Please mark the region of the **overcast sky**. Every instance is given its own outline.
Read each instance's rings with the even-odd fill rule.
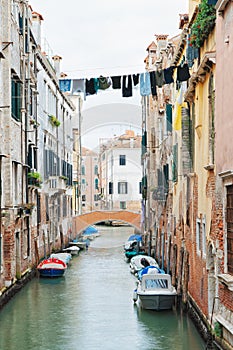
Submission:
[[[179,26],[179,14],[187,13],[188,5],[188,0],[95,0],[28,0],[34,11],[40,13],[44,19],[42,23],[43,32],[42,36],[46,38],[54,54],[62,55],[61,70],[67,73],[68,77],[75,78],[89,77],[95,75],[97,76],[105,71],[107,75],[139,72],[144,68],[143,61],[147,54],[146,50],[149,44],[155,39],[154,34],[168,34],[170,38],[180,33]]]
[[[52,55],[57,54],[62,57],[61,66],[61,71],[66,73],[68,79],[97,77],[101,74],[105,76],[139,73],[144,71],[144,60],[147,55],[147,48],[151,42],[155,40],[155,34],[167,34],[170,38],[180,33],[179,24],[179,14],[188,13],[188,0],[65,0],[29,0],[32,10],[41,14],[43,18],[42,25],[42,37],[46,38],[52,50]],[[122,98],[121,91],[110,89],[87,98],[83,105],[83,119],[82,142],[83,146],[93,149],[97,148],[101,138],[110,137],[121,134],[127,129],[134,129],[136,133],[141,129],[141,110],[139,89],[133,91],[133,97],[127,98]],[[86,122],[93,120],[92,125]],[[84,126],[88,124],[88,128]]]

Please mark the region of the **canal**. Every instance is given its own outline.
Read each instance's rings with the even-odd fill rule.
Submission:
[[[24,287],[0,312],[0,350],[82,350],[142,350],[188,350],[205,349],[205,345],[192,322],[187,315],[172,310],[159,312],[142,310],[140,306],[134,305],[132,298],[135,285],[135,277],[131,274],[123,253],[123,244],[133,232],[131,227],[117,227],[113,228],[101,227],[101,235],[91,242],[89,249],[74,257],[64,277],[56,279],[49,279],[35,278]]]

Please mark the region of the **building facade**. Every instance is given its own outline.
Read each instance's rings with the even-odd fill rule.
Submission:
[[[148,47],[148,55],[145,61],[147,71],[170,67],[174,68],[173,77],[174,83],[169,84],[169,90],[166,84],[162,84],[162,95],[157,85],[157,95],[142,96],[143,130],[142,155],[143,167],[144,241],[149,253],[155,256],[162,267],[172,274],[172,279],[184,304],[191,309],[195,318],[210,347],[215,341],[226,349],[232,349],[233,340],[232,335],[232,236],[231,232],[232,218],[232,169],[231,152],[230,131],[232,126],[230,101],[231,73],[230,62],[232,55],[230,34],[232,30],[232,1],[189,0],[189,13],[180,15],[179,27],[181,31],[180,35],[169,40],[164,36],[156,36],[157,40]],[[212,335],[208,339],[208,330]],[[161,39],[162,45],[158,46]]]
[[[58,56],[53,57],[42,50],[41,37],[41,24],[44,18],[39,14],[34,12],[27,2],[3,1],[0,8],[1,14],[1,38],[2,44],[0,72],[1,78],[1,95],[0,128],[3,141],[0,146],[0,180],[1,184],[0,211],[0,287],[1,301],[14,284],[28,274],[36,265],[41,258],[48,255],[54,250],[61,249],[71,237],[72,231],[73,152],[73,121],[75,117],[75,105],[59,90],[59,76],[56,63]]]
[[[81,191],[82,209],[82,213],[90,212],[91,211],[98,210],[100,205],[99,196],[99,158],[97,153],[89,149],[82,147],[82,151],[81,153],[82,157],[81,166]]]
[[[106,210],[127,210],[139,212],[141,207],[141,179],[142,175],[141,166],[141,136],[136,136],[132,130],[127,130],[125,134],[112,139],[102,140],[100,147],[99,165],[100,183],[100,187],[101,209]]]

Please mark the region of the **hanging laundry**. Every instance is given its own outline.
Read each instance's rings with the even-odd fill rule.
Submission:
[[[169,84],[174,82],[173,75],[175,68],[175,66],[171,66],[165,69],[164,70],[164,76],[165,84]]]
[[[156,80],[155,71],[151,71],[150,73],[149,71],[150,77],[151,90],[152,96],[157,96],[157,91]]]
[[[85,83],[86,87],[85,85],[86,89],[86,95],[92,95],[96,94],[97,90],[96,89],[96,85],[95,78],[90,78],[92,79],[86,79],[85,81],[86,85]]]
[[[181,129],[182,123],[182,105],[177,102],[176,103],[174,114],[175,115],[174,124],[173,126],[176,131],[177,129],[177,131]]]
[[[80,93],[84,93],[85,95],[85,80],[83,79],[73,79],[72,84],[72,88],[71,93],[74,95]]]
[[[161,88],[164,84],[165,80],[164,79],[164,71],[161,69],[159,69],[155,71],[156,83],[159,88]]]
[[[111,85],[111,79],[110,81],[109,77],[105,77],[101,76],[98,78],[99,84],[99,88],[100,90],[104,90],[108,89]]]
[[[181,104],[184,102],[184,95],[187,90],[187,81],[182,81],[180,85],[179,95],[177,99],[177,101],[180,105]]]
[[[133,74],[133,80],[134,86],[137,86],[139,83],[139,73],[137,74]]]
[[[122,96],[125,97],[131,97],[132,95],[132,79],[131,75],[126,76],[126,75],[123,76],[122,87]]]
[[[182,64],[184,65],[179,65],[177,68],[177,80],[180,81],[186,81],[190,78],[189,67],[187,63]]]
[[[121,76],[111,76],[112,84],[112,88],[115,89],[120,89],[121,87]]]
[[[70,92],[71,90],[71,79],[63,79],[59,80],[59,86],[61,91],[64,92]]]
[[[144,72],[146,73],[141,73],[140,76],[140,80],[139,78],[140,84],[140,92],[141,96],[149,96],[151,93],[151,89],[150,76],[149,72]]]

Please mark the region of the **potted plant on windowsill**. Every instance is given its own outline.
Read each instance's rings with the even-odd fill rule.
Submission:
[[[63,175],[59,176],[59,178],[65,181],[69,180],[68,179],[68,177]]]
[[[191,27],[191,31],[190,42],[191,46],[198,48],[202,47],[202,46],[209,35],[215,26],[216,14],[215,6],[214,5],[210,5],[208,4],[208,0],[202,0],[199,6],[198,13]]]
[[[19,205],[19,210],[21,210],[21,214],[27,214],[31,215],[32,213],[33,208],[34,210],[35,204],[34,202],[29,202],[27,203],[23,203]]]
[[[53,115],[49,115],[49,119],[50,123],[53,127],[59,127],[60,125],[60,121]]]
[[[42,182],[42,178],[40,174],[41,173],[35,172],[29,172],[28,175],[28,183],[29,185],[33,185],[37,187],[40,187]]]

